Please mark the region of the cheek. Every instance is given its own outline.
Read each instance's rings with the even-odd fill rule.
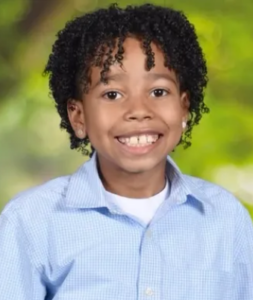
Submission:
[[[114,121],[115,123],[115,116],[109,111],[105,109],[101,109],[97,107],[93,109],[91,114],[87,113],[86,120],[86,129],[90,139],[101,139],[103,138],[110,133],[110,130],[113,126]]]
[[[177,103],[171,103],[170,105],[164,106],[159,108],[159,112],[158,112],[163,121],[168,127],[172,128],[181,126],[183,118],[183,110],[181,106]]]

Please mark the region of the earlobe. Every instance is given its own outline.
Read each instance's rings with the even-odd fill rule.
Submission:
[[[81,101],[70,99],[67,103],[67,111],[69,120],[72,127],[76,135],[79,139],[83,139],[86,137],[85,120],[83,105]]]
[[[86,134],[84,130],[80,128],[76,130],[75,133],[77,137],[77,138],[82,139],[84,139],[86,136]]]

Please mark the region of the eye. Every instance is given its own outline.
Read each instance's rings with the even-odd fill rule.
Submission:
[[[119,92],[115,91],[108,91],[110,92],[106,92],[103,96],[108,99],[111,100],[116,100],[121,98],[122,96]]]
[[[151,95],[154,97],[162,97],[168,95],[168,91],[167,91],[164,89],[156,89],[152,91]]]

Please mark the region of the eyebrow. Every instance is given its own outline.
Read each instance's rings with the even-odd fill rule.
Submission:
[[[149,73],[145,76],[147,78],[145,79],[152,80],[167,79],[165,80],[170,81],[177,85],[177,81],[176,80],[172,75],[164,73]]]
[[[106,79],[109,83],[109,81],[113,81],[117,82],[122,81],[127,77],[127,75],[123,73],[115,73],[117,74],[108,75],[107,74]],[[93,89],[94,89],[100,85],[105,83],[101,81],[101,77],[94,85],[92,88]]]
[[[172,82],[176,85],[177,85],[177,82],[175,78],[169,74],[163,73],[149,73],[145,75],[145,79],[150,80],[154,80],[165,79]],[[115,73],[117,74],[108,75],[107,74],[106,79],[108,82],[112,81],[119,82],[124,80],[128,76],[124,73]],[[100,85],[101,85],[105,83],[101,81],[101,78],[94,84],[95,85],[91,88],[94,89]]]

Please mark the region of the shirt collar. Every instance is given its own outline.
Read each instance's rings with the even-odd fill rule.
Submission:
[[[171,182],[171,188],[170,197],[172,197],[171,202],[179,205],[187,202],[192,204],[196,207],[201,211],[208,210],[209,208],[213,210],[213,204],[205,193],[203,188],[202,191],[199,186],[193,178],[189,176],[182,174],[179,168],[170,156],[167,156],[167,162],[166,173],[167,177]],[[188,201],[192,199],[191,203]],[[197,205],[194,203],[197,202]]]
[[[67,207],[72,208],[90,208],[109,207],[105,197],[104,188],[97,171],[97,156],[95,152],[91,159],[83,164],[74,174],[70,176],[69,183],[67,188],[65,201]],[[171,187],[170,196],[172,197],[171,201],[177,204],[183,204],[190,198],[198,202],[202,206],[201,210],[211,206],[212,205],[207,196],[191,181],[187,180],[186,176],[182,174],[179,168],[169,155],[167,159],[166,175],[171,183]]]

